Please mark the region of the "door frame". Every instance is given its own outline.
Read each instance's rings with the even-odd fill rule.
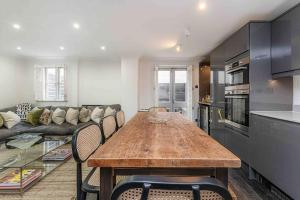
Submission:
[[[159,106],[158,81],[158,71],[166,69],[167,70],[186,70],[187,72],[186,92],[186,102],[185,100],[186,107],[187,111],[186,109],[187,114],[186,117],[192,120],[192,116],[193,110],[192,106],[193,104],[193,86],[192,82],[193,76],[192,69],[192,65],[155,65],[154,70],[154,88],[153,86],[154,92],[154,104],[155,106]],[[174,90],[173,87],[172,90]]]

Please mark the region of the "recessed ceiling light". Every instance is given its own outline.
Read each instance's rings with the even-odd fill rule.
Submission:
[[[181,45],[177,45],[176,47],[176,51],[179,52],[181,51]]]
[[[80,28],[80,24],[78,23],[73,23],[73,28],[78,29]]]
[[[59,49],[63,51],[65,49],[64,46],[60,46]]]
[[[103,51],[106,51],[106,46],[102,46],[99,48]]]
[[[17,46],[16,48],[17,50],[21,50],[23,49],[19,46]]]
[[[22,27],[18,24],[13,24],[12,26],[14,29],[18,30]]]
[[[200,1],[198,5],[198,9],[201,10],[205,10],[206,8],[206,2],[202,1]]]

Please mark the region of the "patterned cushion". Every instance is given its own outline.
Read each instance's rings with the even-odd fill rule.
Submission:
[[[92,120],[97,123],[100,123],[101,117],[102,117],[103,109],[101,109],[98,107],[97,107],[92,111],[91,116],[91,120]]]
[[[3,127],[4,123],[4,121],[1,115],[0,116],[0,128]]]
[[[77,125],[78,122],[79,112],[77,109],[69,108],[66,115],[66,121],[71,124],[73,125]]]
[[[49,125],[52,121],[52,117],[53,111],[48,110],[50,109],[45,108],[41,116],[40,117],[39,122],[44,125]]]
[[[79,118],[80,122],[84,123],[90,121],[91,117],[91,112],[93,112],[89,109],[83,107],[80,111],[79,116]]]
[[[9,129],[16,125],[17,124],[21,121],[20,117],[18,115],[11,111],[6,112],[8,113],[2,112],[0,112],[0,114],[2,117],[4,121],[4,126],[8,128]]]
[[[27,112],[28,114],[31,110],[32,105],[29,103],[21,103],[23,104],[18,104],[16,107],[16,113],[21,119],[22,120],[26,120]]]
[[[104,116],[105,117],[109,115],[114,115],[116,111],[117,110],[113,109],[109,106],[108,106],[105,111]]]
[[[53,113],[52,117],[52,121],[57,124],[60,125],[64,123],[66,114],[66,111],[59,108],[57,108]]]
[[[26,121],[27,122],[33,125],[34,126],[36,126],[39,122],[40,116],[42,115],[43,111],[44,110],[37,107],[36,107],[33,109],[27,114]]]

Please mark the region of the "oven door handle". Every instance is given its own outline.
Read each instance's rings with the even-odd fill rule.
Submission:
[[[246,99],[249,97],[245,95],[233,95],[231,96],[225,96],[226,99],[230,99],[228,98],[235,99]]]
[[[242,67],[237,67],[229,70],[225,72],[228,74],[233,73],[231,72],[235,72],[241,70],[247,69],[247,67],[241,66]]]

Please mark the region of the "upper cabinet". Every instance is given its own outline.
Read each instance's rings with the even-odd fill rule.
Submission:
[[[250,40],[249,30],[250,24],[248,23],[232,35],[229,39],[225,41],[225,61],[227,61],[249,50],[249,38]]]
[[[225,63],[225,47],[224,43],[220,45],[213,50],[210,55],[210,63],[212,68],[218,68],[223,67],[224,69]]]
[[[272,22],[272,46],[271,50],[272,56],[272,74],[279,77],[282,76],[289,76],[299,72],[300,68],[300,8],[300,4],[298,6],[289,11]]]

